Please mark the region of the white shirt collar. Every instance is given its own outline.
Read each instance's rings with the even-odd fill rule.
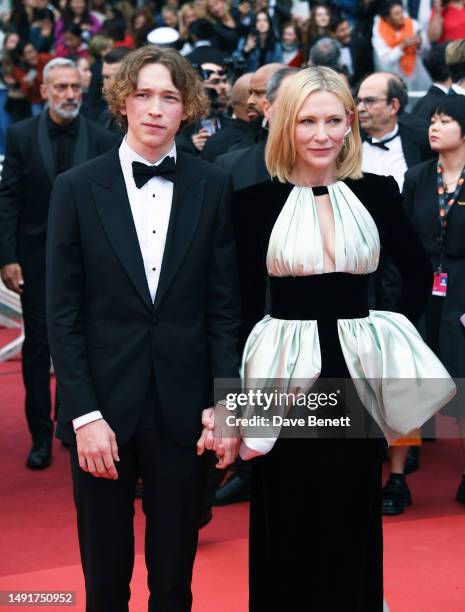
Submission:
[[[207,40],[199,40],[194,43],[194,48],[204,47],[208,46],[209,47],[213,46],[212,45],[211,41]]]
[[[456,83],[455,82],[452,86],[452,88],[457,94],[461,95],[465,95],[465,88],[464,88]]]
[[[126,135],[121,144],[119,149],[120,157],[121,161],[128,165],[130,165],[133,161],[137,161],[143,163],[147,165],[158,165],[167,157],[173,157],[176,162],[177,154],[175,142],[169,152],[157,161],[158,162],[152,163],[148,161],[137,153],[128,145],[127,141],[127,137]]]
[[[449,87],[445,86],[440,83],[436,82],[433,82],[432,85],[437,88],[444,92],[444,93],[448,94],[449,90]]]
[[[390,132],[385,134],[382,138],[378,138],[374,137],[372,139],[373,142],[381,142],[391,138],[397,135],[399,129],[397,124],[396,127]]]

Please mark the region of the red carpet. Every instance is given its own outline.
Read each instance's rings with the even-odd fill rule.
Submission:
[[[23,411],[23,395],[19,360],[0,364],[0,460],[2,477],[0,483],[0,590],[42,591],[46,590],[77,591],[77,604],[72,610],[84,611],[84,595],[75,529],[67,451],[55,440],[53,467],[35,474],[23,466],[30,442]],[[385,519],[385,591],[391,612],[465,612],[465,508],[453,501],[463,462],[457,439],[425,444],[422,451],[422,469],[408,477],[415,503],[404,515]],[[200,533],[200,543],[194,573],[194,612],[247,612],[247,536],[248,506],[244,503],[214,510],[214,520]],[[143,554],[143,517],[140,502],[136,502],[136,558],[132,589],[131,612],[144,612],[147,594]],[[2,343],[10,333],[2,331],[0,337]],[[41,611],[63,609],[55,607],[40,607]],[[23,610],[37,610],[32,607],[22,607]]]

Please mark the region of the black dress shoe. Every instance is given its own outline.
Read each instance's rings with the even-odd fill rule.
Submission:
[[[223,485],[215,492],[212,503],[213,506],[218,506],[227,505],[243,501],[246,501],[250,499],[250,476],[243,477],[239,474],[235,474]]]
[[[456,497],[456,501],[460,503],[465,505],[465,474],[462,478],[461,482],[457,490]]]
[[[52,457],[52,446],[51,442],[47,441],[37,441],[39,442],[34,442],[31,450],[27,458],[26,465],[29,469],[38,470],[44,469],[50,466]]]
[[[405,465],[405,474],[411,473],[419,469],[420,446],[410,446],[407,455]]]
[[[208,508],[203,511],[199,521],[198,529],[201,529],[207,525],[212,519],[212,512],[211,508]]]
[[[391,475],[385,486],[383,487],[382,498],[382,513],[385,515],[397,515],[403,513],[406,506],[412,505],[412,499],[410,491],[406,483],[405,479],[396,478]]]

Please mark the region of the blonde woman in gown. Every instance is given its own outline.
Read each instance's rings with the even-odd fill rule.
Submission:
[[[253,485],[250,531],[250,611],[259,612],[381,612],[383,608],[381,497],[381,465],[386,443],[422,424],[451,398],[456,388],[440,362],[422,341],[413,324],[422,313],[432,285],[432,267],[404,211],[395,179],[360,173],[361,144],[355,106],[349,91],[333,70],[319,67],[304,70],[288,80],[277,101],[266,150],[267,166],[274,180],[239,191],[234,204],[244,321],[242,373],[244,387],[253,387],[256,379],[284,381],[290,391],[304,378],[309,391],[323,379],[348,379],[364,407],[365,436],[318,431],[317,437],[298,439],[263,433],[257,436],[244,429],[241,457],[253,460]],[[368,311],[368,283],[377,266],[381,248],[386,250],[396,262],[403,280],[403,290],[396,312]],[[269,288],[269,314],[263,317],[267,284]],[[426,386],[422,382],[433,379],[438,383]]]

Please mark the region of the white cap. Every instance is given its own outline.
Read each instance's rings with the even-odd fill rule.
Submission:
[[[158,27],[148,33],[147,37],[147,41],[152,44],[158,45],[160,46],[173,44],[179,40],[179,33],[176,29],[169,27]]]

